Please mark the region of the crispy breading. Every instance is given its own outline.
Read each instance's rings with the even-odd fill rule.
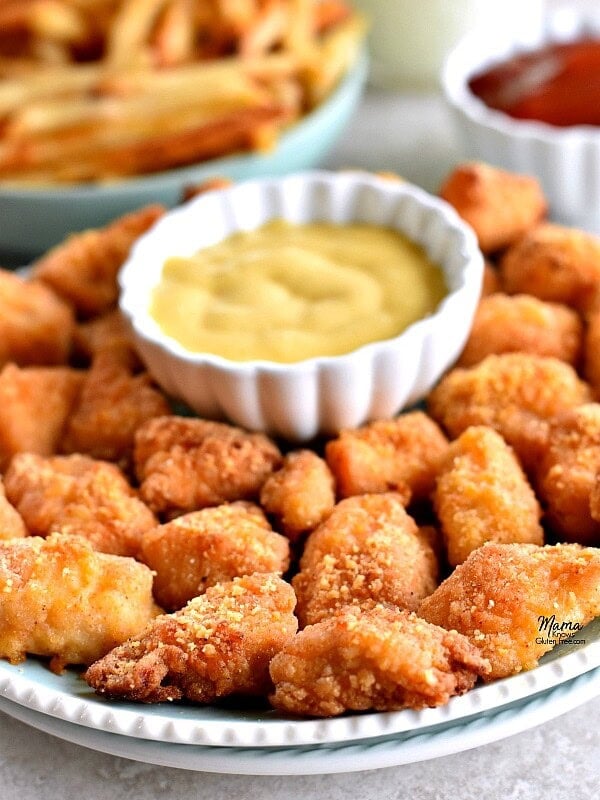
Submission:
[[[205,594],[192,600],[182,609],[174,614],[161,616],[154,620],[140,636],[125,643],[91,666],[83,677],[98,693],[113,698],[134,700],[150,703],[186,698],[196,703],[208,703],[230,694],[266,695],[271,687],[268,669],[270,661],[293,637],[297,628],[297,621],[293,614],[295,598],[291,587],[276,575],[260,574],[238,578],[209,588]]]
[[[325,521],[309,536],[300,563],[300,572],[291,580],[298,599],[297,614],[301,627],[319,622],[343,606],[375,602],[387,602],[413,611],[422,599],[433,592],[437,584],[438,566],[436,557],[427,536],[420,533],[415,522],[405,511],[401,497],[394,493],[354,496],[340,502]]]
[[[600,404],[590,403],[561,413],[550,421],[547,449],[539,465],[537,476],[538,490],[546,505],[546,518],[552,529],[560,539],[585,544],[600,545],[600,523],[592,517],[590,509],[590,497],[596,481],[596,475],[600,467]]]
[[[305,716],[332,716],[348,711],[418,709],[443,705],[454,695],[462,694],[473,686],[479,676],[489,671],[489,664],[465,636],[428,623],[413,613],[381,605],[368,610],[352,607],[345,608],[330,618],[304,629],[272,660],[270,670],[276,690],[269,699],[275,707],[289,713]]]
[[[502,257],[500,267],[504,289],[508,294],[526,293],[547,301],[562,303],[582,312],[588,311],[596,304],[600,281],[600,239],[583,231],[548,223],[536,227],[510,248]]]
[[[145,566],[132,559],[98,553],[84,539],[56,533],[46,539],[36,537],[0,542],[0,656],[16,663],[24,659],[26,653],[51,657],[51,668],[59,673],[66,664],[90,664],[127,639],[141,631],[158,612],[152,597],[152,572]]]
[[[496,293],[480,300],[469,337],[458,362],[460,366],[472,366],[491,354],[522,352],[553,357],[576,366],[582,353],[583,335],[583,324],[577,313],[566,306],[555,303],[548,303],[528,295],[511,296],[500,293]]]
[[[368,493],[394,491],[403,496],[406,505],[410,500],[425,500],[432,490],[439,465],[447,449],[448,441],[436,423],[423,412],[417,411],[401,415],[393,420],[380,420],[356,429],[342,431],[338,438],[326,443],[326,460],[335,477],[339,497],[346,497]]]
[[[593,519],[600,522],[600,469],[596,474],[593,486],[590,495],[590,512]]]
[[[104,227],[74,234],[48,252],[33,264],[32,276],[48,285],[60,296],[72,304],[80,315],[87,317],[103,313],[115,305],[118,295],[117,274],[136,239],[152,226],[165,211],[163,206],[154,204],[122,216]]]
[[[59,367],[33,367],[19,368],[13,364],[7,364],[0,373],[0,470],[4,470],[13,455],[22,452],[29,452],[47,455],[55,454],[68,417],[77,398],[84,378],[84,373],[69,368]]]
[[[28,531],[21,516],[11,503],[7,500],[3,481],[0,477],[0,540],[6,540],[28,536]]]
[[[484,426],[472,426],[451,444],[438,476],[434,499],[435,510],[441,525],[446,545],[448,563],[453,566],[463,562],[473,550],[489,541],[504,543],[523,542],[543,545],[543,531],[540,524],[541,510],[532,488],[529,484],[513,451],[496,431]]]
[[[85,322],[79,323],[76,327],[74,335],[74,348],[78,355],[91,361],[98,353],[108,350],[122,354],[126,363],[134,358],[132,337],[128,325],[119,310],[115,309]]]
[[[0,269],[0,367],[11,361],[21,366],[38,365],[61,365],[68,361],[74,329],[74,317],[72,308],[47,287],[38,281],[27,281],[15,274],[6,270]]]
[[[141,502],[121,471],[115,465],[77,454],[68,456],[43,457],[28,453],[14,456],[5,477],[6,496],[22,516],[31,535],[46,536],[56,530],[85,538],[96,550],[117,555],[136,555],[144,532],[156,526],[156,521],[151,511]]]
[[[514,449],[527,472],[533,472],[545,448],[548,431],[547,420],[561,411],[588,402],[591,398],[590,388],[579,379],[574,369],[570,365],[553,358],[521,353],[489,356],[475,366],[467,369],[457,368],[449,372],[428,396],[428,409],[432,416],[455,438],[472,425],[484,425],[495,428]]]
[[[506,247],[523,235],[546,215],[547,204],[538,181],[532,177],[507,172],[483,163],[466,163],[456,167],[440,188],[440,196],[454,207],[458,213],[475,231],[481,248],[485,253],[494,252]]]
[[[268,475],[281,464],[281,454],[273,442],[264,435],[248,433],[237,427],[199,419],[174,416],[165,416],[152,419],[137,430],[135,437],[135,466],[140,485],[141,498],[157,513],[164,512],[169,515],[187,512],[236,500],[255,499]]]
[[[123,468],[128,466],[132,455],[135,431],[144,423],[155,417],[170,413],[170,406],[160,391],[154,387],[148,373],[133,374],[123,360],[121,352],[111,349],[101,351],[95,356],[90,369],[86,374],[78,400],[68,421],[61,444],[61,452],[66,453],[82,453],[101,459],[118,462]]]
[[[289,545],[286,538],[273,531],[260,508],[250,503],[238,502],[189,513],[145,533],[142,540],[139,558],[155,572],[153,592],[158,603],[168,611],[179,609],[192,598],[202,594],[212,585],[255,573],[284,573],[289,565]]]
[[[268,477],[261,490],[260,502],[266,512],[275,518],[278,528],[292,541],[296,541],[305,533],[312,531],[328,516],[335,504],[335,489],[333,476],[324,460],[311,450],[298,450],[287,454],[280,469]]]
[[[505,677],[536,666],[540,657],[555,646],[561,638],[566,638],[600,614],[600,550],[571,544],[540,547],[529,544],[500,544],[490,543],[474,551],[420,606],[417,613],[430,622],[466,635],[491,663],[492,669],[486,680]]]

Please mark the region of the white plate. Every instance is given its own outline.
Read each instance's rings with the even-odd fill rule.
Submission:
[[[537,669],[502,680],[477,687],[461,697],[455,697],[446,706],[420,711],[356,714],[330,719],[296,720],[271,710],[252,708],[201,706],[173,703],[153,706],[112,702],[96,696],[75,670],[67,670],[61,677],[50,672],[44,662],[31,659],[17,666],[0,661],[0,696],[31,710],[79,726],[122,736],[192,746],[196,745],[230,747],[285,747],[345,742],[400,733],[412,733],[436,726],[456,723],[531,697],[600,666],[600,617],[577,635],[587,643],[577,646],[563,645],[546,655]]]
[[[147,763],[191,770],[227,774],[274,775],[329,774],[382,768],[423,761],[456,753],[490,743],[526,730],[561,715],[600,695],[600,669],[595,669],[537,696],[497,711],[484,713],[477,718],[449,725],[444,725],[427,732],[401,734],[381,739],[362,740],[349,744],[271,749],[259,748],[220,748],[163,743],[112,734],[83,727],[36,712],[9,701],[0,699],[0,710],[33,727],[65,740],[105,753]]]

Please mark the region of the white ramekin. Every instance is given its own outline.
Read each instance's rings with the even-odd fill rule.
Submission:
[[[283,178],[252,181],[200,196],[166,215],[136,243],[120,274],[120,307],[131,324],[140,355],[159,384],[172,396],[180,398],[202,417],[227,419],[248,429],[264,431],[298,441],[392,415],[423,397],[459,354],[466,340],[479,296],[483,263],[474,235],[447,204],[411,185],[392,182],[364,173],[307,172]],[[169,256],[188,256],[240,230],[252,230],[272,219],[283,219],[293,223],[324,221],[336,223],[364,222],[396,228],[424,247],[429,257],[443,268],[449,291],[435,313],[415,323],[397,338],[371,343],[343,356],[315,358],[287,365],[264,361],[234,362],[214,355],[191,353],[164,333],[149,314],[151,292],[160,280],[163,264]]]
[[[590,126],[556,127],[540,122],[516,120],[501,112],[489,108],[469,90],[468,82],[473,76],[520,53],[537,49],[551,43],[573,41],[587,36],[598,38],[600,34],[600,10],[565,8],[545,17],[541,30],[510,39],[489,29],[466,36],[449,55],[443,70],[442,85],[462,139],[461,148],[466,157],[487,162],[517,172],[537,176],[548,199],[552,218],[563,223],[600,233],[600,128]]]

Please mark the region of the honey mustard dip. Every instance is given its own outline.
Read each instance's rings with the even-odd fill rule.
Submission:
[[[368,343],[397,336],[412,323],[433,312],[447,291],[442,270],[429,260],[422,249],[395,230],[367,224],[338,225],[326,223],[292,224],[282,221],[272,221],[253,231],[239,232],[193,256],[170,258],[164,265],[161,279],[153,294],[150,311],[160,328],[190,351],[215,354],[235,361],[262,360],[289,363],[314,357],[341,355]]]

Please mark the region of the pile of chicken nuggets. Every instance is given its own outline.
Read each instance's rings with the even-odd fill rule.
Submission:
[[[26,278],[0,270],[0,655],[16,664],[29,654],[50,659],[51,670],[83,664],[83,678],[98,693],[112,699],[214,703],[228,696],[266,698],[275,709],[298,716],[330,716],[352,711],[434,707],[484,682],[534,668],[543,654],[600,614],[600,241],[588,234],[545,222],[547,204],[535,180],[479,164],[463,164],[449,176],[440,193],[474,229],[488,259],[482,296],[471,334],[457,365],[442,378],[421,409],[346,431],[311,448],[294,449],[224,423],[177,415],[137,358],[117,308],[117,273],[133,242],[164,212],[159,206],[147,207],[100,229],[73,236],[36,262]]]

